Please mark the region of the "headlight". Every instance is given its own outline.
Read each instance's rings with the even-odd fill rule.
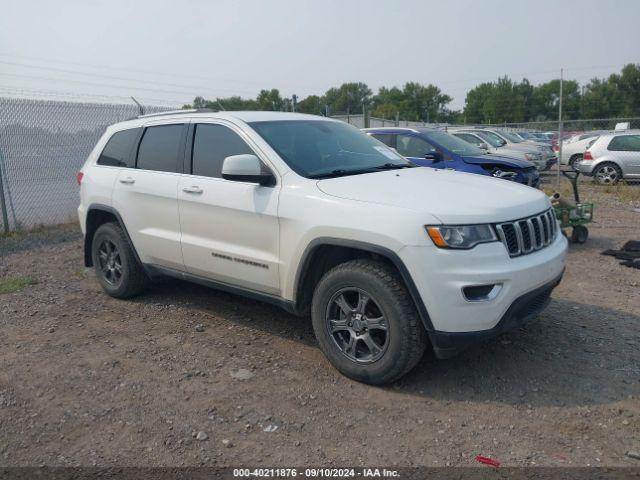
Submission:
[[[540,154],[532,153],[525,153],[525,159],[529,161],[537,161],[541,160],[541,156]]]
[[[489,225],[461,225],[459,226],[427,226],[426,229],[429,236],[436,246],[442,248],[465,249],[470,249],[481,243],[493,242],[498,240],[493,228]]]

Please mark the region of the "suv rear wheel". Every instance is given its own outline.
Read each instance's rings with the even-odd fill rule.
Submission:
[[[120,226],[114,223],[105,223],[96,230],[92,243],[92,259],[99,282],[106,293],[114,298],[128,298],[139,294],[145,287],[148,278],[138,263],[132,248],[124,232]]]
[[[311,312],[314,331],[322,350],[332,364],[343,374],[356,380],[372,384],[382,384],[391,382],[401,377],[413,368],[423,355],[427,341],[425,332],[414,304],[403,283],[394,270],[383,263],[369,260],[355,260],[337,266],[325,274],[318,284],[314,293]]]

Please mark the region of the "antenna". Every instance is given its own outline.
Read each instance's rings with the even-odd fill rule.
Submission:
[[[139,109],[139,115],[144,115],[144,108],[133,96],[129,97],[135,102]]]

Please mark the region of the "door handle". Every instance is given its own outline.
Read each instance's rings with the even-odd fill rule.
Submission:
[[[125,184],[134,184],[135,182],[136,181],[132,178],[130,177],[126,177],[124,178],[119,180],[120,183]]]
[[[192,186],[190,187],[186,187],[182,189],[184,193],[198,194],[202,194],[204,190],[197,186]]]

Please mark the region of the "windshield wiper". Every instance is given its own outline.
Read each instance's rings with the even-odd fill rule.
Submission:
[[[406,168],[412,168],[416,166],[409,164],[403,164],[385,163],[387,164],[359,169],[348,170],[344,169],[336,169],[329,172],[314,174],[308,176],[308,178],[315,179],[332,178],[344,176],[375,172],[381,170],[386,170]]]
[[[416,166],[412,164],[402,164],[390,163],[386,163],[380,166],[372,167],[378,170],[387,170],[396,169],[409,168],[413,168]]]
[[[366,169],[355,169],[353,170],[337,169],[327,172],[310,175],[307,178],[316,179],[331,178],[343,176],[359,174],[364,173],[370,173],[376,171],[371,168]]]

